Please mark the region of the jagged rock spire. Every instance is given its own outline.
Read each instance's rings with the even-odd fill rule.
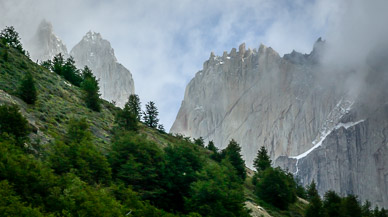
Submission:
[[[44,61],[42,60],[52,59],[56,54],[61,53],[66,57],[68,56],[68,52],[66,47],[60,38],[55,35],[52,24],[46,20],[42,20],[38,27],[36,32],[32,39],[26,43],[26,48],[29,52],[33,60],[37,60]]]

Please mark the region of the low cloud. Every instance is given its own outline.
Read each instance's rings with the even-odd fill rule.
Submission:
[[[245,41],[250,48],[256,48],[262,43],[275,49],[281,54],[288,53],[294,49],[303,53],[309,53],[314,42],[319,36],[332,38],[341,37],[330,33],[330,26],[336,27],[340,26],[337,22],[341,16],[341,11],[346,5],[334,0],[282,0],[278,1],[266,0],[250,0],[244,1],[222,0],[207,1],[203,0],[191,1],[170,0],[166,1],[147,0],[139,1],[116,0],[108,1],[100,0],[96,1],[88,0],[83,1],[71,0],[66,1],[52,0],[19,1],[7,0],[0,0],[1,28],[7,25],[14,25],[25,41],[32,37],[39,22],[44,19],[53,23],[55,32],[65,43],[69,50],[77,43],[88,30],[100,32],[104,38],[110,41],[115,51],[118,61],[132,72],[135,82],[136,91],[144,105],[148,101],[155,101],[160,111],[160,118],[167,130],[172,125],[181,103],[186,85],[197,71],[201,70],[203,63],[213,50],[218,56]]]

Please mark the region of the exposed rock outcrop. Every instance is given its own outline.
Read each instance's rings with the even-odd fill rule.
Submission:
[[[93,73],[99,80],[100,90],[102,98],[109,101],[113,101],[122,108],[127,101],[130,94],[135,94],[134,86],[134,82],[132,78],[132,75],[129,70],[125,68],[122,64],[118,63],[114,53],[114,51],[109,42],[101,37],[100,33],[94,33],[89,31],[75,47],[71,50],[70,55],[74,57],[78,68],[82,68],[86,65],[92,69]]]
[[[56,54],[61,53],[66,57],[68,56],[68,52],[66,47],[64,43],[54,34],[52,24],[44,20],[40,24],[35,34],[31,40],[26,44],[26,48],[29,52],[32,60],[36,61],[37,60],[42,61],[52,59]]]
[[[347,85],[347,78],[353,76],[355,70],[345,70],[341,68],[330,68],[330,72],[319,63],[326,45],[320,38],[309,55],[295,52],[281,57],[272,49],[261,45],[258,51],[245,50],[245,45],[241,45],[238,52],[233,48],[230,54],[224,53],[222,57],[213,55],[204,63],[203,70],[199,71],[186,88],[184,99],[176,119],[170,131],[196,138],[201,136],[206,140],[213,140],[218,147],[224,148],[232,138],[241,144],[243,156],[248,166],[252,166],[252,162],[260,146],[266,146],[275,163],[299,176],[303,184],[309,184],[314,178],[317,182],[320,194],[328,190],[333,189],[342,194],[354,193],[362,200],[368,200],[378,205],[388,207],[388,146],[385,129],[388,129],[388,109],[384,85],[388,84],[385,72],[386,66],[369,66],[364,73],[366,82],[357,95]]]

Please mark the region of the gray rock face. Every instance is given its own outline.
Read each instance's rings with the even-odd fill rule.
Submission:
[[[89,31],[75,47],[71,50],[70,55],[74,57],[78,68],[82,68],[86,65],[92,69],[93,73],[99,81],[101,97],[106,100],[116,102],[117,105],[121,107],[127,102],[129,95],[135,93],[133,80],[131,72],[118,62],[114,54],[114,51],[109,42],[101,37],[100,33],[93,33]]]
[[[184,99],[176,120],[170,131],[174,133],[179,133],[196,138],[202,136],[206,140],[212,140],[221,148],[225,147],[232,138],[242,145],[242,153],[248,166],[251,166],[259,147],[265,145],[268,149],[273,159],[285,155],[296,155],[311,147],[311,143],[319,132],[321,125],[327,116],[341,98],[343,91],[338,89],[323,90],[322,86],[319,82],[319,71],[312,66],[308,66],[296,64],[282,58],[272,49],[261,45],[258,51],[246,51],[243,44],[237,53],[234,48],[228,56],[220,57],[211,56],[209,60],[204,63],[204,67],[187,86]]]
[[[61,53],[66,57],[68,56],[68,52],[66,47],[62,41],[54,34],[52,24],[44,20],[40,24],[35,34],[31,40],[26,44],[26,48],[29,52],[33,61],[37,60],[42,61],[52,59],[56,54]]]
[[[232,49],[231,53],[220,57],[213,55],[204,64],[203,70],[199,71],[186,88],[184,99],[176,119],[170,131],[196,138],[201,136],[206,140],[213,140],[218,147],[224,148],[233,137],[241,145],[243,157],[250,168],[260,146],[266,146],[275,164],[289,170],[299,177],[304,185],[309,184],[314,178],[317,182],[318,189],[321,194],[328,190],[332,189],[342,194],[352,193],[358,195],[361,200],[369,200],[378,205],[388,207],[388,147],[386,139],[386,130],[388,126],[388,118],[387,94],[381,91],[387,83],[386,75],[372,70],[366,77],[367,83],[360,95],[351,94],[344,83],[345,78],[351,75],[352,71],[331,74],[329,77],[319,62],[324,43],[319,39],[309,55],[294,52],[281,58],[275,51],[262,45],[257,52],[253,50],[245,51],[245,45],[240,46],[239,51]]]

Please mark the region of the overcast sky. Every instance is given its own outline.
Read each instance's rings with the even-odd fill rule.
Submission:
[[[150,100],[155,101],[160,113],[161,122],[168,131],[175,119],[183,97],[186,85],[202,67],[203,62],[209,58],[210,52],[214,51],[216,55],[222,55],[222,51],[228,51],[244,42],[251,48],[258,48],[260,43],[273,48],[281,55],[290,52],[294,49],[303,53],[309,53],[314,43],[318,37],[326,38],[330,27],[334,26],[346,6],[345,1],[333,0],[191,0],[82,0],[0,0],[0,27],[13,25],[20,34],[23,40],[28,40],[35,32],[40,20],[45,19],[53,24],[56,35],[64,41],[69,51],[90,30],[101,33],[102,37],[110,41],[119,62],[131,71],[134,77],[136,93],[140,96],[143,105]]]

